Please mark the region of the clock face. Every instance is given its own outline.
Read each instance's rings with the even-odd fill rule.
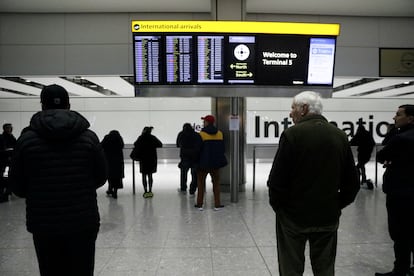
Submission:
[[[235,58],[241,61],[243,61],[247,59],[248,58],[250,54],[250,50],[249,49],[246,45],[242,44],[238,45],[237,45],[234,50],[234,54]]]

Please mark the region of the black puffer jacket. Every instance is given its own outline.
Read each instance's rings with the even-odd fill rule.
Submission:
[[[89,122],[81,115],[74,111],[56,109],[38,112],[31,119],[30,126],[26,128],[18,139],[13,157],[9,175],[13,191],[17,196],[26,198],[26,222],[28,231],[34,233],[67,233],[99,229],[99,215],[96,196],[96,189],[105,183],[107,174],[107,168],[104,154],[96,134],[89,129]]]

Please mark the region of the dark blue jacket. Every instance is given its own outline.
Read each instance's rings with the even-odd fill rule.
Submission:
[[[98,231],[100,220],[98,210],[96,189],[105,183],[107,175],[107,168],[103,150],[95,133],[89,130],[89,122],[81,115],[74,111],[57,109],[42,111],[34,114],[30,122],[30,126],[25,129],[17,141],[9,173],[12,192],[20,197],[26,198],[26,225],[29,232],[40,234],[65,234],[87,230],[92,231]]]
[[[212,125],[208,125],[201,130],[199,134],[200,134],[202,141],[200,151],[200,156],[198,164],[198,168],[203,169],[216,169],[221,168],[227,165],[227,160],[225,156],[225,149],[222,132]]]

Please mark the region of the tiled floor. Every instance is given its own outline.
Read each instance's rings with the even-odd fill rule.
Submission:
[[[98,190],[101,219],[101,228],[97,242],[95,275],[103,276],[142,275],[148,276],[155,275],[215,275],[247,275],[278,275],[275,234],[275,216],[268,204],[267,190],[265,184],[271,163],[258,163],[256,175],[256,191],[252,192],[252,165],[248,163],[246,192],[240,194],[238,203],[230,203],[230,194],[226,193],[222,195],[225,208],[220,211],[213,211],[211,184],[207,191],[207,201],[205,210],[201,212],[194,208],[194,197],[177,192],[179,177],[179,172],[176,164],[159,164],[159,171],[154,177],[154,197],[150,199],[143,199],[140,177],[137,178],[137,195],[132,195],[131,165],[127,164],[125,185],[125,189],[121,190],[117,200],[105,196],[105,187]],[[392,268],[393,256],[392,244],[388,236],[385,205],[385,197],[380,188],[376,188],[373,192],[362,188],[355,203],[345,209],[341,219],[336,269],[338,276],[359,276],[374,275],[374,271],[388,271]],[[38,275],[37,263],[31,236],[25,229],[25,201],[14,197],[10,202],[0,204],[0,275],[5,276]],[[367,171],[370,178],[374,178],[374,163],[369,163]],[[313,275],[307,257],[305,275]],[[383,170],[379,168],[379,180]]]

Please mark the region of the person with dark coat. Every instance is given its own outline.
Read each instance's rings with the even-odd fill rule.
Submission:
[[[0,136],[0,202],[8,201],[8,198],[10,194],[10,190],[7,177],[5,178],[6,168],[10,166],[11,157],[13,153],[14,148],[16,144],[16,139],[12,133],[13,128],[11,123],[4,123],[3,126],[3,132]]]
[[[334,125],[330,124],[322,114],[323,105],[320,95],[311,91],[305,91],[295,96],[292,103],[290,115],[295,125],[284,131],[281,135],[277,152],[274,159],[267,183],[269,190],[269,202],[276,214],[277,253],[279,262],[279,275],[283,276],[288,275],[296,276],[303,275],[304,269],[304,252],[306,243],[309,242],[310,254],[313,275],[334,275],[337,244],[337,232],[342,209],[353,202],[360,188],[352,151],[345,133]]]
[[[390,141],[392,137],[398,133],[398,129],[395,126],[395,124],[389,124],[387,127],[387,132],[381,144],[385,146],[386,145],[387,145],[389,141]]]
[[[392,136],[382,150],[377,153],[377,161],[383,164],[386,168],[383,177],[383,191],[386,195],[386,206],[388,217],[388,226],[389,234],[394,243],[394,254],[395,258],[393,271],[385,273],[375,273],[376,276],[404,276],[409,274],[411,261],[411,253],[414,247],[414,183],[412,171],[414,167],[414,105],[400,105],[394,117],[395,127],[399,131]]]
[[[214,126],[215,118],[213,115],[208,115],[202,118],[204,126],[199,133],[202,141],[200,145],[199,154],[199,158],[197,166],[197,184],[198,184],[197,201],[195,207],[202,211],[203,209],[204,196],[206,183],[206,178],[208,174],[210,174],[213,186],[214,202],[214,210],[219,210],[225,207],[221,204],[220,193],[220,168],[221,168],[227,165],[227,160],[225,156],[225,147],[222,132]]]
[[[106,191],[107,195],[117,198],[117,190],[123,188],[122,180],[124,177],[124,156],[123,154],[124,142],[120,134],[117,130],[111,130],[104,138],[101,143],[103,149],[105,153],[106,159],[108,163],[108,171],[109,169],[108,178],[108,190]]]
[[[199,155],[199,146],[201,142],[200,135],[194,131],[192,127],[189,123],[185,123],[181,132],[177,135],[176,144],[180,149],[180,161],[178,165],[180,169],[180,192],[186,192],[187,188],[187,178],[189,169],[191,173],[191,179],[189,192],[192,196],[194,194],[197,188],[197,179],[196,166]]]
[[[12,192],[16,195],[26,199],[26,222],[27,230],[32,233],[41,276],[62,275],[66,276],[81,275],[93,275],[95,258],[95,244],[100,225],[100,218],[98,209],[96,189],[104,185],[107,179],[107,167],[104,153],[96,134],[89,129],[90,124],[82,115],[75,111],[70,110],[69,97],[67,91],[59,85],[50,85],[43,88],[40,95],[42,110],[32,116],[29,127],[25,128],[18,139],[12,159],[9,174]]]
[[[371,157],[373,150],[375,146],[375,141],[371,133],[365,129],[364,125],[359,125],[356,132],[354,136],[350,141],[350,146],[357,146],[357,166],[360,178],[361,185],[366,184],[368,189],[372,190],[374,186],[371,180],[367,179],[365,166],[369,161]]]
[[[143,129],[142,133],[134,143],[134,146],[136,154],[135,158],[139,161],[140,168],[140,172],[142,175],[142,180],[144,191],[143,198],[149,198],[153,197],[152,189],[153,183],[153,173],[157,172],[157,148],[161,148],[163,146],[161,141],[155,136],[151,134],[153,129],[153,126],[147,126]]]

